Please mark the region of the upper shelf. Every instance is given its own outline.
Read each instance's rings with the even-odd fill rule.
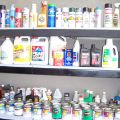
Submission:
[[[43,36],[47,37],[52,36],[59,36],[74,37],[94,37],[109,38],[120,38],[120,28],[98,28],[100,29],[96,28],[89,28],[73,29],[65,29],[49,28],[40,28],[32,29],[16,28],[6,28],[2,29],[1,27],[0,32],[0,36]]]

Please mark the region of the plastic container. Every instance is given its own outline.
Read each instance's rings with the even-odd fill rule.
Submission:
[[[9,40],[11,39],[7,37],[5,41],[2,43],[1,48],[1,63],[4,64],[13,64],[13,44],[11,40]]]
[[[29,28],[29,23],[30,19],[29,21],[30,12],[29,14],[29,9],[25,7],[23,10],[23,28]]]
[[[33,38],[31,42],[31,64],[35,64],[46,65],[48,64],[48,38],[46,37],[37,37],[39,38],[35,37],[37,38]]]
[[[15,26],[15,9],[14,4],[11,5],[10,14],[10,28],[14,28]]]
[[[20,37],[16,37],[14,41],[14,64],[30,64],[30,37],[28,36],[22,36]]]
[[[102,67],[107,68],[118,68],[118,51],[116,46],[114,45],[113,44],[113,40],[111,39],[107,39],[106,41],[106,45],[103,46],[102,62]]]
[[[56,101],[60,102],[62,98],[62,94],[59,88],[57,88],[54,93],[53,98],[53,100],[57,100]]]
[[[56,11],[56,28],[61,28],[62,26],[62,8],[57,8]]]

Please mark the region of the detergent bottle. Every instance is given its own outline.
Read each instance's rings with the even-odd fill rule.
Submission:
[[[66,43],[66,38],[65,37],[51,36],[50,38],[50,42],[49,45],[50,43],[49,54],[49,65],[53,65],[54,63],[54,53],[56,52],[60,52],[64,49],[66,49],[67,41]]]
[[[113,44],[113,40],[111,39],[107,39],[106,41],[106,45],[103,46],[102,62],[102,67],[107,68],[118,68],[118,51],[116,46],[114,45]]]
[[[33,37],[31,43],[31,64],[35,64],[46,65],[48,64],[48,38],[46,37]]]
[[[28,36],[24,36],[18,37],[19,36],[15,37],[14,44],[14,55],[13,53],[14,57],[14,64],[30,64],[30,37]]]
[[[1,48],[1,63],[4,64],[12,64],[13,62],[13,44],[9,37],[6,37],[6,40],[2,43]]]

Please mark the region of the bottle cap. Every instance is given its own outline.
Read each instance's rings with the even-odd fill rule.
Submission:
[[[90,7],[89,12],[95,12],[95,8],[91,8]]]
[[[22,9],[20,8],[16,8],[16,10],[14,11],[18,12],[22,12]]]
[[[105,8],[112,8],[112,4],[110,3],[106,3],[105,6]]]
[[[85,7],[83,8],[83,12],[89,12],[89,8]]]
[[[75,12],[82,12],[84,10],[81,8],[77,8],[76,7]]]
[[[75,8],[69,8],[69,12],[75,12]]]
[[[55,7],[57,5],[53,4],[48,4],[48,7],[51,6]]]
[[[0,5],[0,10],[4,9],[5,11],[6,7],[5,5],[4,5]]]
[[[67,7],[63,7],[62,10],[62,12],[69,12],[69,8]]]

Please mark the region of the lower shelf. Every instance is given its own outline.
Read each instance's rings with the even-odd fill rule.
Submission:
[[[47,75],[68,76],[72,76],[89,77],[93,77],[110,78],[120,78],[120,68],[112,69],[108,68],[94,67],[76,67],[68,66],[70,67],[64,66],[47,66],[31,65],[2,65],[1,63],[0,68],[0,72],[3,73],[11,73],[26,74],[30,74]]]

